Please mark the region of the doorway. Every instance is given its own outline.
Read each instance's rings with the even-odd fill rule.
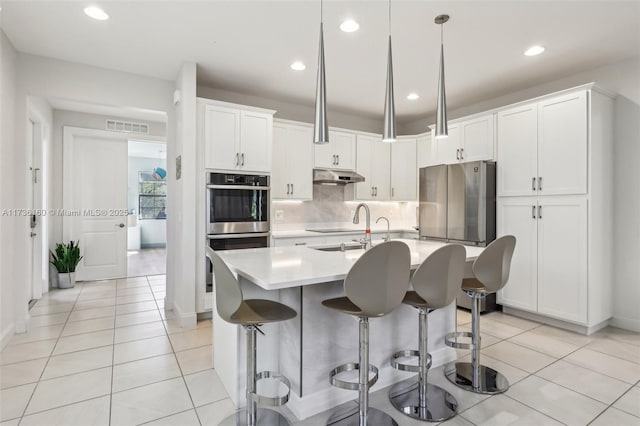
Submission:
[[[167,185],[166,144],[139,140],[130,140],[128,146],[128,204],[129,214],[128,218],[127,269],[127,276],[131,277],[166,274],[166,229]]]
[[[30,163],[29,170],[27,196],[29,215],[29,242],[28,247],[29,253],[28,282],[30,287],[28,295],[30,305],[48,291],[48,252],[47,223],[47,204],[45,187],[46,167],[45,155],[46,137],[48,130],[41,120],[34,116],[30,116],[27,125],[28,155]]]

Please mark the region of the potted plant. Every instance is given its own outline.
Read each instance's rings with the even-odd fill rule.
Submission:
[[[56,246],[55,253],[50,251],[52,259],[50,262],[55,268],[57,272],[58,288],[72,288],[75,284],[75,270],[80,261],[83,257],[80,255],[79,242],[70,241],[68,244],[58,243]]]

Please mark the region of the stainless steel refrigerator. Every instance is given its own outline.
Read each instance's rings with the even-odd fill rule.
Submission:
[[[478,161],[473,162],[425,167],[420,169],[419,196],[419,234],[421,238],[473,245],[486,246],[496,238],[496,166],[494,162]],[[457,305],[470,308],[470,299],[466,296],[459,296]],[[480,310],[490,310],[495,303],[495,294],[493,298],[485,301]]]

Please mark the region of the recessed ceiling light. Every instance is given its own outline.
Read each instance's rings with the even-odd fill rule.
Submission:
[[[100,8],[95,6],[89,6],[84,9],[85,14],[94,19],[99,20],[105,20],[109,19],[109,15]]]
[[[292,70],[301,71],[306,69],[306,65],[302,62],[300,61],[296,61],[291,64],[290,67]]]
[[[354,20],[348,19],[350,20],[346,20],[340,25],[340,29],[344,32],[348,33],[357,31],[359,28],[359,23]]]
[[[527,56],[535,56],[540,54],[544,52],[545,50],[545,48],[543,46],[535,45],[526,50],[524,54]]]
[[[407,95],[407,99],[410,100],[415,100],[419,99],[419,95],[416,93],[411,93]]]

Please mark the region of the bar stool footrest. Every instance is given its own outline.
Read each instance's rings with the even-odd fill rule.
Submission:
[[[397,352],[392,355],[390,363],[393,368],[397,370],[418,373],[420,372],[420,365],[402,363],[397,360],[401,358],[418,357],[419,359],[420,352],[416,350],[403,350]],[[431,354],[427,354],[427,369],[431,368],[432,362]]]
[[[256,374],[256,382],[265,379],[271,379],[279,382],[286,386],[287,390],[286,394],[278,397],[268,397],[260,395],[256,393],[252,394],[252,398],[260,405],[274,407],[281,406],[287,403],[289,399],[291,385],[289,380],[283,375],[279,373],[271,371],[263,371]]]
[[[470,332],[454,332],[448,333],[445,337],[445,344],[448,346],[459,349],[467,349],[471,350],[475,349],[475,345],[472,343],[468,343],[458,342],[458,338],[463,338],[472,339],[474,335]]]
[[[342,389],[351,390],[359,390],[359,383],[342,380],[335,378],[338,374],[350,371],[359,370],[360,368],[359,363],[348,363],[339,366],[333,369],[330,373],[330,383],[334,386]],[[376,366],[369,364],[369,372],[374,373],[374,377],[368,381],[368,387],[370,388],[377,382],[378,378],[378,369]]]

